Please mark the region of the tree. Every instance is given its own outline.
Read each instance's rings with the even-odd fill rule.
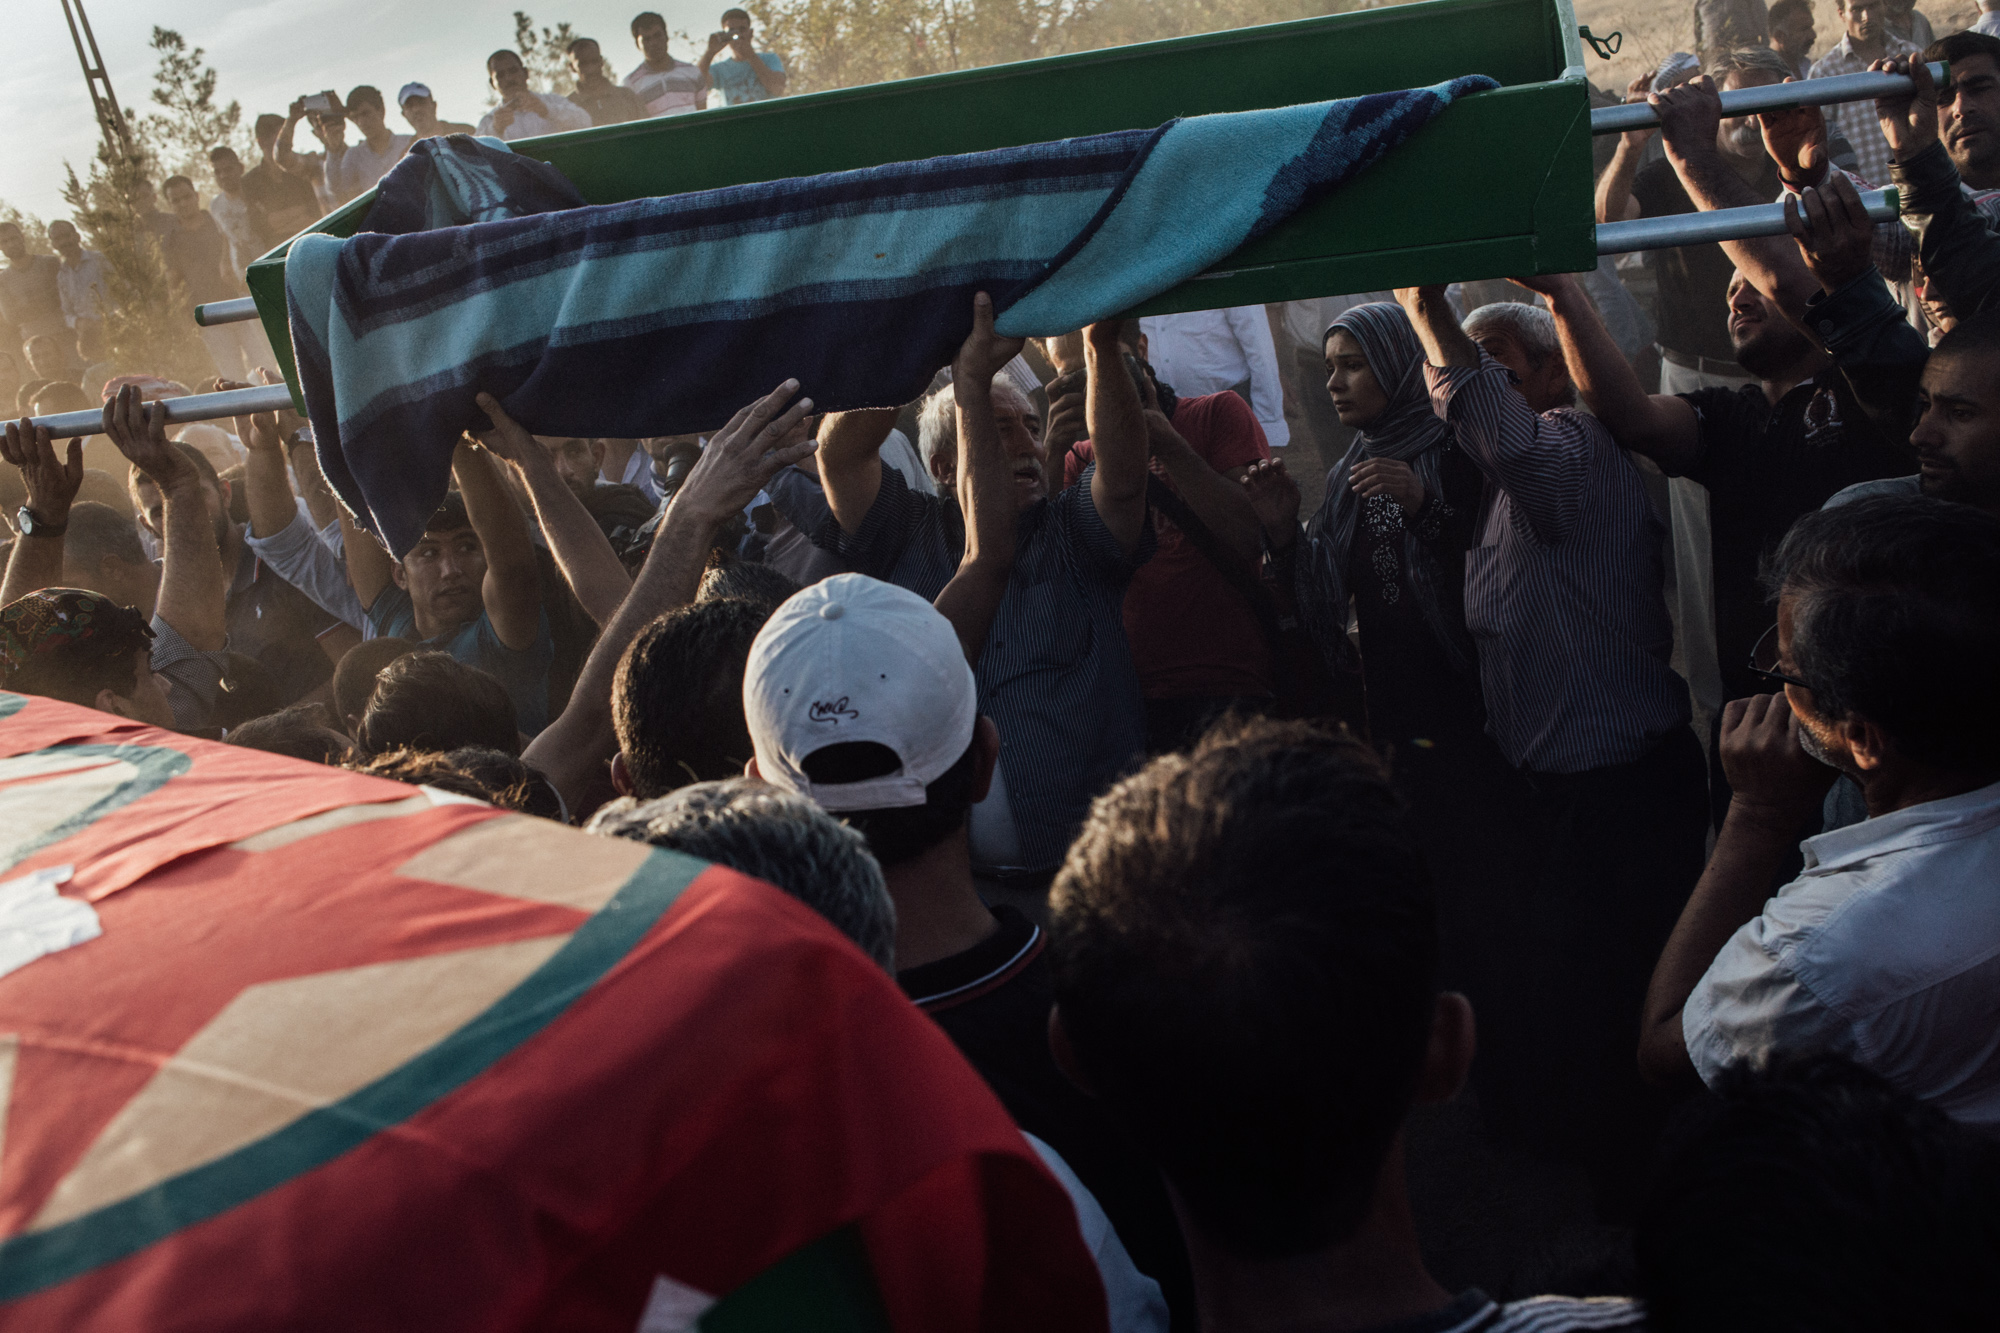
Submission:
[[[153,232],[141,222],[132,201],[138,181],[154,179],[157,164],[143,147],[101,144],[86,180],[80,180],[73,166],[65,164],[67,179],[62,193],[86,246],[103,254],[108,269],[107,284],[111,307],[104,316],[107,356],[121,373],[153,373],[193,386],[214,373],[214,364],[198,334],[187,290],[166,259]]]
[[[532,88],[567,96],[575,91],[575,80],[567,61],[568,45],[580,35],[569,22],[560,22],[552,29],[544,26],[538,30],[529,14],[515,10],[515,46],[528,73]]]
[[[794,93],[842,87],[1305,17],[1366,6],[1371,0],[770,0],[764,8],[763,39],[785,59]]]
[[[211,148],[227,145],[251,157],[249,136],[243,131],[241,106],[233,100],[221,108],[215,102],[217,71],[204,64],[205,51],[198,47],[190,49],[179,32],[155,26],[150,45],[159,57],[149,98],[163,110],[140,117],[136,127],[140,144],[168,174],[186,174],[208,191],[214,185],[208,157]]]

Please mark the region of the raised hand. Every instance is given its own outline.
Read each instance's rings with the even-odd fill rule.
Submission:
[[[1415,515],[1422,507],[1427,496],[1421,481],[1407,463],[1387,458],[1368,458],[1355,465],[1350,472],[1350,490],[1364,498],[1385,494],[1402,507],[1407,514]]]
[[[165,433],[165,413],[162,407],[145,403],[135,385],[122,386],[116,397],[104,404],[102,422],[104,432],[123,456],[164,491],[176,482],[193,475],[193,467]]]
[[[492,423],[487,431],[475,433],[479,443],[494,456],[525,467],[538,460],[546,460],[546,453],[529,432],[508,415],[492,395],[483,392],[476,395],[476,403]]]
[[[1870,67],[1871,71],[1909,76],[1914,84],[1912,93],[1877,99],[1875,104],[1879,125],[1896,159],[1903,162],[1938,140],[1937,112],[1938,90],[1927,66],[1922,59],[1877,60]]]
[[[1682,157],[1714,150],[1722,114],[1720,96],[1709,76],[1703,75],[1661,92],[1649,94],[1648,100],[1659,116],[1663,139],[1670,152]]]
[[[990,295],[982,291],[974,296],[973,327],[953,361],[954,383],[965,381],[986,384],[1023,349],[1025,338],[1000,338],[994,331],[994,312]]]
[[[811,398],[794,398],[801,386],[789,378],[771,393],[738,411],[724,428],[714,434],[670,503],[669,520],[676,511],[717,523],[742,510],[777,472],[811,455],[818,445],[811,437],[787,445],[782,442],[812,410]]]
[[[1050,458],[1056,460],[1063,459],[1077,442],[1087,437],[1086,400],[1087,371],[1080,366],[1055,377],[1046,387],[1050,406],[1049,417],[1044,430],[1044,439]]]
[[[1784,203],[1786,222],[1809,270],[1829,294],[1868,271],[1873,264],[1874,224],[1868,219],[1858,192],[1843,173],[1833,172],[1820,187],[1806,189],[1798,195],[1787,194]]]
[[[83,478],[82,439],[69,440],[66,459],[57,459],[48,430],[25,419],[7,423],[0,444],[0,458],[21,470],[26,496],[26,507],[37,518],[56,528],[64,525]]]
[[[1628,83],[1625,100],[1628,104],[1646,102],[1655,77],[1654,71],[1646,71]],[[1647,127],[1639,129],[1625,131],[1621,136],[1624,146],[1634,150],[1643,148],[1656,132],[1656,127]]]
[[[1289,550],[1296,541],[1301,494],[1296,482],[1290,478],[1283,460],[1275,458],[1250,463],[1242,482],[1270,547],[1279,552]]]
[[[1827,172],[1826,125],[1822,108],[1815,106],[1801,106],[1760,114],[1758,118],[1766,151],[1777,166],[1781,180],[1795,188],[1819,184]]]

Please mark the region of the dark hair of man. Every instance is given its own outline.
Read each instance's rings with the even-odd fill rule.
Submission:
[[[285,117],[274,113],[264,113],[257,117],[254,129],[255,135],[260,143],[272,138],[282,130]]]
[[[1786,18],[1796,15],[1810,16],[1813,11],[1811,0],[1773,0],[1767,13],[1768,20],[1772,22],[1783,22]]]
[[[1654,1333],[1734,1333],[1738,1330],[1810,1330],[1814,1333],[1865,1333],[1907,1329],[1938,1333],[1991,1329],[2000,1299],[2000,1191],[1995,1147],[1878,1077],[1838,1057],[1820,1057],[1755,1075],[1745,1071],[1720,1084],[1669,1135],[1654,1186],[1639,1218],[1635,1244],[1640,1292]]]
[[[344,726],[345,719],[364,715],[377,685],[380,672],[396,659],[417,650],[417,646],[412,640],[390,636],[365,641],[348,650],[336,666],[333,678],[334,706]]]
[[[636,798],[649,801],[688,784],[740,776],[752,751],[742,705],[743,678],[751,643],[772,612],[769,605],[738,599],[697,602],[662,615],[642,629],[621,659],[612,689],[612,720]]]
[[[720,20],[725,23],[732,17],[741,16],[746,22],[750,20],[749,12],[741,8],[733,7],[721,13]]]
[[[631,22],[630,31],[632,36],[637,37],[642,31],[655,27],[664,29],[666,25],[664,18],[658,13],[650,11],[644,11],[635,16]]]
[[[867,839],[872,853],[885,869],[915,859],[964,827],[973,802],[975,750],[971,744],[954,764],[925,787],[926,802],[911,807],[836,812]],[[844,783],[861,781],[898,772],[903,762],[892,748],[873,742],[850,742],[824,747],[803,757],[800,767],[814,783]]]
[[[373,755],[400,748],[447,751],[473,745],[518,755],[520,748],[516,710],[504,686],[493,676],[439,651],[417,651],[397,658],[381,670],[355,736],[362,753]]]
[[[1438,941],[1428,875],[1413,827],[1374,753],[1346,733],[1299,722],[1248,720],[1221,723],[1188,753],[1162,756],[1097,799],[1053,886],[1051,937],[1057,1007],[1085,1081],[1163,1170],[1207,1239],[1230,1253],[1252,1259],[1301,1255],[1351,1237],[1367,1215],[1383,1162],[1413,1101],[1435,1008]]]
[[[161,185],[160,192],[164,196],[176,183],[187,185],[190,189],[194,188],[191,178],[184,175],[174,175],[167,178]]]
[[[137,662],[140,654],[150,654],[154,635],[144,616],[136,608],[122,607],[99,611],[99,622],[88,638],[67,642],[37,653],[19,669],[0,673],[0,688],[94,708],[100,692],[106,690],[129,700],[137,691]]]
[[[358,105],[372,105],[379,111],[386,112],[385,100],[379,89],[370,85],[358,85],[351,89],[344,102],[350,111]]]
[[[1985,311],[1960,320],[1951,330],[1943,335],[1932,351],[1932,357],[1946,357],[2000,353],[2000,311]],[[1996,46],[2000,46],[2000,39],[1989,38]]]
[[[235,159],[237,155],[232,148],[226,145],[219,145],[212,148],[208,155],[212,163],[224,158]]]
[[[504,58],[509,59],[518,64],[524,64],[516,51],[506,48],[502,48],[493,52],[488,58],[486,63],[489,70],[499,61]]]
[[[321,764],[338,765],[349,755],[350,747],[345,732],[334,724],[324,705],[316,702],[302,702],[244,723],[230,731],[225,739],[228,744]]]
[[[1968,506],[1921,496],[1874,498],[1801,516],[1782,541],[1766,577],[1772,590],[1793,597],[1790,654],[1795,673],[1812,689],[1814,710],[1837,722],[1858,716],[1876,724],[1908,760],[1954,772],[1975,773],[2000,768],[2000,594],[2000,519]]]
[[[725,556],[719,559],[712,558],[702,577],[696,601],[739,599],[762,604],[772,611],[801,589],[801,585],[770,565]]]
[[[1928,63],[1947,62],[1953,65],[1970,57],[1985,56],[1993,61],[2000,68],[2000,39],[1987,34],[1966,29],[1935,41],[1923,52],[1922,59]]]
[[[595,49],[601,49],[597,40],[589,37],[578,37],[571,40],[565,48],[565,55],[572,54],[580,46],[588,46]]]
[[[559,819],[560,801],[539,772],[510,755],[476,747],[467,747],[447,752],[402,748],[348,763],[352,770],[413,785],[426,785],[517,811]]]
[[[65,557],[94,571],[107,556],[134,566],[144,565],[149,562],[131,517],[105,504],[88,501],[72,504],[65,541]]]

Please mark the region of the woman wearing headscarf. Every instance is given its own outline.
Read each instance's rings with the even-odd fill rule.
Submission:
[[[1475,539],[1485,479],[1432,409],[1418,338],[1400,306],[1375,302],[1354,307],[1336,319],[1326,332],[1327,388],[1341,421],[1357,431],[1347,455],[1328,476],[1324,501],[1292,548],[1297,611],[1335,675],[1361,673],[1370,735],[1412,810],[1436,886],[1444,983],[1471,995],[1482,1016],[1482,1049],[1502,1056],[1506,1042],[1486,1040],[1488,1013],[1498,1016],[1505,1005],[1498,960],[1514,910],[1523,844],[1515,831],[1526,815],[1520,779],[1488,736],[1473,642],[1464,623],[1464,555]],[[1297,529],[1297,490],[1277,464],[1258,464],[1246,479],[1275,550]],[[1285,491],[1291,515],[1258,491]],[[1350,608],[1359,635],[1349,638]],[[1481,1063],[1482,1105],[1488,1078]]]
[[[1485,719],[1472,643],[1463,616],[1463,555],[1474,539],[1484,481],[1474,462],[1454,445],[1451,428],[1434,414],[1423,374],[1423,351],[1405,313],[1393,303],[1371,303],[1352,308],[1333,322],[1324,337],[1330,397],[1342,423],[1357,430],[1347,455],[1328,477],[1325,500],[1304,530],[1294,581],[1301,619],[1336,673],[1362,672],[1370,737],[1392,763],[1408,748],[1455,751],[1484,742]],[[1350,603],[1359,628],[1359,652],[1348,634]]]

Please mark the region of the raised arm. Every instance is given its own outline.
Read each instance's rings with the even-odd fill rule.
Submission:
[[[364,613],[374,606],[376,599],[392,583],[394,560],[375,536],[356,527],[344,509],[338,515],[342,540],[342,550],[350,582]]]
[[[1569,373],[1586,405],[1600,419],[1620,446],[1650,458],[1670,475],[1679,475],[1699,461],[1701,450],[1699,422],[1690,404],[1677,396],[1648,394],[1573,275],[1561,274],[1514,279],[1520,285],[1546,296],[1554,317]]]
[[[1877,100],[1878,122],[1895,156],[1893,175],[1901,191],[1904,218],[1918,239],[1923,270],[1938,287],[1948,305],[1961,321],[1990,307],[2000,292],[2000,243],[1964,191],[1954,164],[1938,139],[1935,85],[1923,61],[1877,61],[1874,70],[1909,75],[1915,88],[1910,96]]]
[[[1185,503],[1229,550],[1247,562],[1258,559],[1264,544],[1262,524],[1240,479],[1247,473],[1247,465],[1223,474],[1203,459],[1173,426],[1163,412],[1149,407],[1144,414],[1152,456],[1158,459]]]
[[[165,413],[142,402],[136,387],[127,385],[103,409],[103,429],[124,457],[160,488],[163,503],[161,579],[155,614],[198,651],[217,652],[226,648],[226,580],[199,473],[165,434]]]
[[[781,448],[777,445],[811,410],[810,398],[789,403],[800,387],[789,379],[770,394],[738,412],[709,443],[670,504],[637,581],[590,651],[565,711],[531,742],[523,758],[546,774],[574,809],[588,794],[617,748],[611,713],[612,684],[621,658],[640,630],[658,616],[693,601],[716,534],[778,471],[811,455],[816,447],[811,440]]]
[[[479,438],[489,452],[516,465],[520,470],[550,551],[577,601],[597,625],[603,627],[617,611],[631,587],[631,580],[607,537],[580,500],[563,481],[546,449],[503,410],[491,395],[480,393],[477,402],[495,426]]]
[[[1693,1083],[1695,1073],[1685,1041],[1682,1010],[1719,953],[1741,927],[1757,917],[1770,894],[1772,882],[1810,815],[1817,810],[1836,773],[1802,751],[1797,724],[1784,695],[1760,695],[1732,701],[1725,707],[1718,744],[1721,762],[1733,793],[1715,848],[1655,967],[1644,1006],[1638,1060],[1646,1080],[1664,1086]]]
[[[1646,129],[1621,133],[1612,159],[1597,185],[1595,200],[1596,221],[1600,223],[1630,220],[1639,216],[1640,206],[1633,194],[1633,185],[1646,145],[1655,131]],[[1645,100],[1654,76],[1649,71],[1635,79],[1628,87],[1627,103]]]
[[[539,579],[528,523],[501,477],[493,457],[463,440],[455,451],[453,468],[471,525],[479,536],[487,567],[482,590],[485,610],[501,643],[516,652],[529,650],[540,632],[542,615]]]
[[[64,535],[70,509],[83,478],[82,439],[70,440],[66,459],[56,456],[47,428],[33,427],[25,417],[18,423],[8,422],[0,446],[0,459],[21,470],[33,531],[16,539],[7,564],[4,581],[0,583],[0,606],[6,606],[21,597],[63,582]]]
[[[1702,211],[1771,203],[1731,167],[1714,145],[1721,120],[1721,102],[1712,80],[1706,74],[1648,98],[1658,110],[1667,157],[1692,199]],[[1803,322],[1806,303],[1818,287],[1786,236],[1768,236],[1721,242],[1724,252],[1745,277],[1797,323]]]
[[[897,416],[897,409],[866,409],[828,415],[818,429],[818,468],[830,508],[844,533],[857,536],[881,486],[881,464],[879,450]]]
[[[298,518],[296,499],[290,483],[279,421],[275,413],[234,418],[237,434],[248,455],[245,464],[245,488],[251,536],[266,539],[280,533]],[[212,391],[224,391],[248,387],[241,383],[217,379]]]
[[[955,360],[953,384],[958,447],[957,488],[961,511],[966,517],[966,543],[958,570],[934,600],[935,607],[952,623],[969,661],[976,665],[1008,582],[1014,561],[1017,506],[1011,468],[996,425],[992,395],[993,377],[1020,351],[1024,340],[998,338],[993,331],[993,307],[987,292],[975,297],[974,327]]]
[[[1136,550],[1142,537],[1147,513],[1145,490],[1151,444],[1139,392],[1124,364],[1119,320],[1107,320],[1091,325],[1086,331],[1085,352],[1088,375],[1086,413],[1096,464],[1091,483],[1091,500],[1099,516],[1126,556]]]

